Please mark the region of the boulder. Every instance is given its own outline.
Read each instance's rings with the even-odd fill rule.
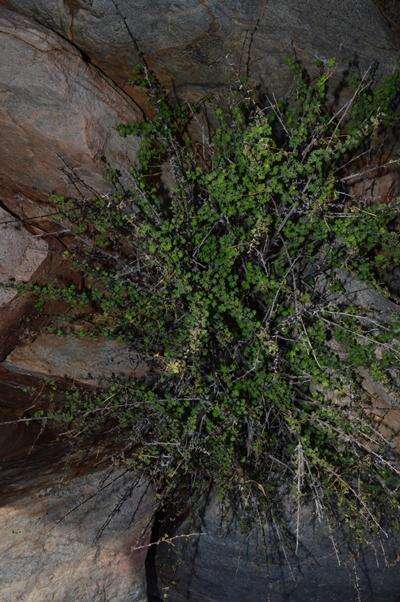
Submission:
[[[66,379],[80,384],[93,385],[98,385],[102,379],[112,378],[114,376],[134,378],[142,378],[146,373],[148,368],[146,363],[132,350],[116,341],[104,338],[82,338],[72,335],[60,336],[53,334],[41,334],[31,342],[18,347],[11,352],[1,367],[15,374],[24,374],[42,378]]]
[[[400,305],[388,299],[377,290],[372,287],[365,282],[355,277],[343,269],[338,269],[336,272],[344,288],[343,297],[347,303],[353,304],[360,308],[369,312],[375,312],[378,319],[383,321],[397,319],[400,315]],[[337,296],[340,302],[341,297]]]
[[[279,523],[266,525],[262,528],[257,526],[249,533],[242,533],[237,522],[228,519],[222,514],[216,499],[212,499],[206,506],[202,519],[197,522],[187,520],[176,530],[173,545],[161,544],[156,552],[154,561],[158,577],[149,593],[161,600],[163,596],[171,602],[201,601],[214,602],[258,602],[262,600],[274,602],[288,601],[293,602],[337,602],[341,600],[371,602],[396,602],[400,588],[400,573],[398,567],[399,537],[393,536],[360,548],[349,547],[342,533],[337,531],[330,535],[323,525],[312,520],[311,508],[301,508],[301,544],[296,555],[293,541],[295,530],[294,525]]]
[[[135,139],[123,140],[114,129],[121,121],[136,121],[138,114],[135,104],[127,96],[94,67],[86,62],[79,51],[66,40],[35,22],[0,6],[0,96],[0,130],[2,142],[0,150],[0,170],[1,198],[12,210],[14,196],[46,201],[50,193],[89,197],[97,193],[107,193],[111,187],[105,178],[107,163],[123,168],[135,159],[137,147]]]
[[[53,483],[52,487],[31,494],[11,504],[0,507],[0,560],[2,568],[0,575],[0,597],[3,602],[31,601],[36,602],[76,600],[80,602],[89,602],[104,600],[142,602],[147,601],[145,565],[146,547],[151,531],[153,504],[152,495],[146,483],[139,481],[134,488],[135,478],[132,474],[122,470],[108,470],[80,477],[66,483]]]
[[[174,90],[190,98],[197,97],[207,91],[219,90],[239,74],[248,74],[277,94],[287,90],[290,82],[284,63],[285,57],[295,52],[308,66],[318,59],[337,58],[339,63],[352,61],[363,69],[377,61],[383,70],[389,69],[394,63],[399,46],[399,36],[392,27],[393,13],[387,5],[394,0],[365,0],[361,3],[350,0],[309,0],[303,3],[296,0],[223,0],[118,0],[23,0],[0,0],[4,5],[32,18],[71,41],[116,82],[134,96],[137,91],[126,86],[126,81],[138,59],[138,49],[144,52],[146,61],[166,84],[174,83]]]

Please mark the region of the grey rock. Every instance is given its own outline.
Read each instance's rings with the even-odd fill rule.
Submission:
[[[36,215],[36,201],[47,201],[50,192],[85,196],[108,193],[103,154],[112,165],[125,166],[135,160],[137,141],[119,139],[113,128],[120,121],[136,121],[143,98],[125,82],[138,58],[138,47],[164,83],[188,99],[197,98],[208,91],[221,91],[240,74],[247,74],[278,95],[287,91],[292,83],[283,59],[294,51],[307,67],[317,58],[335,57],[340,65],[334,82],[338,83],[349,60],[364,70],[377,60],[381,74],[392,69],[398,54],[399,38],[388,19],[371,0],[167,0],[0,0],[0,127],[2,142],[0,149],[1,198],[20,214]],[[129,532],[129,520],[139,498],[127,502],[114,518],[101,543],[92,543],[98,529],[123,493],[122,478],[57,524],[57,520],[87,495],[94,493],[97,477],[91,475],[41,493],[32,492],[39,484],[53,482],[57,475],[64,474],[63,461],[69,452],[53,436],[20,424],[2,431],[0,472],[4,498],[14,501],[0,510],[1,599],[7,602],[17,600],[146,600],[143,565],[146,549],[135,550],[144,526],[150,523],[152,508],[144,509]],[[160,546],[155,559],[160,580],[154,594],[168,594],[171,601],[300,601],[372,600],[394,602],[400,590],[400,573],[395,565],[397,542],[391,540],[387,550],[388,568],[383,554],[364,548],[356,558],[344,546],[339,566],[327,533],[305,511],[300,556],[284,552],[277,529],[269,525],[267,553],[271,563],[267,564],[259,530],[245,537],[234,522],[228,531],[220,529],[221,516],[215,500],[208,505],[200,529],[205,535],[176,541],[174,547]],[[27,408],[16,395],[31,376],[69,378],[91,386],[112,373],[137,376],[136,357],[116,344],[97,340],[95,349],[74,336],[61,340],[44,335],[12,352],[0,369],[0,378],[8,379],[7,392],[3,388],[0,406],[22,413]],[[382,299],[356,290],[350,281],[348,292],[360,304],[384,313],[397,312],[397,305],[382,305]],[[178,534],[194,531],[187,522],[178,529]],[[86,460],[86,470],[94,469],[95,459]],[[30,261],[24,278],[35,271]],[[32,445],[45,438],[34,452]]]
[[[337,58],[339,63],[354,60],[364,69],[376,60],[385,71],[394,64],[400,41],[374,0],[309,0],[302,2],[295,0],[155,0],[68,0],[2,0],[5,5],[30,17],[59,33],[80,48],[115,81],[124,87],[132,69],[138,60],[138,47],[142,50],[148,63],[167,85],[174,79],[175,89],[189,97],[196,97],[205,91],[220,89],[239,74],[248,73],[277,94],[287,90],[290,82],[283,59],[294,51],[308,66],[317,59]]]
[[[383,548],[380,541],[362,548],[353,549],[348,546],[342,532],[333,533],[339,556],[340,564],[327,529],[318,523],[313,523],[310,508],[302,508],[301,527],[301,542],[297,556],[292,546],[284,541],[285,526],[266,525],[264,534],[257,525],[249,534],[244,535],[235,521],[229,522],[224,519],[215,498],[207,506],[202,520],[198,524],[182,523],[176,534],[204,533],[202,535],[174,540],[174,546],[162,544],[156,554],[155,561],[158,573],[158,584],[154,588],[153,594],[161,599],[164,594],[170,602],[244,602],[259,602],[263,601],[280,602],[348,602],[361,600],[365,602],[397,602],[400,589],[400,574],[396,562],[399,540],[394,536],[388,541],[384,537]],[[293,526],[285,525],[290,530],[294,533]]]
[[[152,494],[146,484],[139,482],[136,488],[131,488],[136,478],[122,469],[111,471],[107,470],[64,483],[60,482],[51,487],[26,496],[11,504],[0,507],[0,599],[4,602],[28,601],[35,602],[59,601],[64,602],[75,600],[80,602],[109,601],[143,602],[147,600],[144,564],[151,527],[153,506]],[[104,533],[98,538],[103,527]]]
[[[6,286],[10,284],[14,285],[29,282],[45,261],[48,255],[48,246],[45,241],[32,235],[17,222],[12,215],[0,207],[0,308],[4,305],[8,304],[17,294],[16,288]]]
[[[390,26],[395,32],[400,33],[400,6],[397,0],[376,0],[376,3],[382,15],[386,19]]]
[[[373,399],[378,401],[380,407],[385,408],[400,407],[400,399],[398,394],[387,390],[387,387],[374,380],[369,372],[367,368],[359,368],[358,371],[363,380],[361,383],[363,387]]]
[[[49,249],[47,244],[44,240],[34,236],[15,220],[12,215],[0,207],[0,360],[8,346],[9,340],[15,330],[20,319],[27,312],[28,300],[27,295],[18,295],[16,285],[33,281],[47,270],[49,266]]]
[[[365,310],[376,312],[378,316],[384,319],[397,319],[400,315],[400,305],[397,304],[387,299],[378,291],[372,288],[369,284],[358,279],[343,270],[339,270],[338,275],[345,290],[344,294],[347,302],[355,305]]]

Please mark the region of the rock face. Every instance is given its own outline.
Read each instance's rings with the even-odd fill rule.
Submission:
[[[48,245],[44,240],[33,236],[18,223],[11,214],[0,207],[0,361],[2,357],[2,352],[7,346],[7,340],[10,334],[16,327],[19,320],[27,310],[27,298],[18,296],[15,285],[31,281],[39,274],[44,272],[48,266]]]
[[[70,40],[117,82],[124,87],[133,67],[138,61],[138,48],[143,51],[148,63],[167,84],[173,79],[175,89],[186,96],[195,97],[207,91],[219,89],[239,73],[248,73],[278,94],[288,87],[288,79],[284,63],[285,57],[294,51],[308,66],[317,58],[337,57],[338,62],[354,60],[363,68],[378,60],[384,70],[393,64],[399,41],[389,19],[393,14],[386,0],[333,0],[300,2],[296,0],[154,0],[65,0],[2,0],[3,4],[36,20]]]
[[[121,470],[103,472],[78,478],[69,483],[41,491],[17,501],[12,505],[0,507],[0,564],[0,597],[3,602],[15,602],[19,601],[42,602],[54,600],[65,602],[75,600],[80,602],[109,601],[145,602],[147,598],[144,564],[152,519],[152,496],[145,483],[140,483],[134,488],[135,477]],[[98,541],[97,538],[104,526],[104,532]],[[145,546],[137,551],[133,549],[140,546]]]
[[[32,199],[47,200],[49,193],[92,196],[95,192],[104,193],[111,188],[105,180],[106,166],[100,158],[106,157],[110,164],[124,166],[135,157],[135,142],[122,140],[114,128],[122,120],[137,120],[137,112],[133,103],[122,91],[117,89],[95,68],[84,61],[80,52],[59,36],[28,19],[0,7],[0,95],[0,127],[2,143],[0,150],[0,196],[13,210],[12,201],[13,195],[23,194]]]
[[[147,366],[135,352],[117,342],[102,338],[92,339],[84,339],[70,335],[65,337],[49,334],[42,334],[30,343],[16,347],[0,366],[0,419],[5,418],[7,424],[0,424],[0,501],[12,499],[27,491],[52,482],[54,475],[65,472],[73,473],[77,467],[88,469],[109,454],[100,446],[92,450],[93,457],[84,459],[76,458],[68,470],[65,465],[65,458],[74,451],[64,440],[59,440],[49,424],[43,431],[38,423],[33,424],[18,421],[27,409],[40,404],[41,396],[46,389],[46,379],[51,379],[84,385],[95,386],[101,385],[103,380],[114,376],[140,378],[146,374]],[[29,395],[25,390],[33,385],[35,393]]]
[[[47,258],[48,250],[48,246],[44,240],[33,236],[17,223],[9,213],[0,208],[0,283],[6,285],[11,282],[17,284],[29,281],[32,277],[39,269]],[[13,288],[0,288],[0,306],[8,304],[18,293]]]
[[[274,602],[336,602],[340,600],[370,602],[397,602],[400,589],[400,572],[398,566],[399,539],[394,537],[389,542],[384,538],[384,553],[380,542],[358,550],[348,548],[340,533],[333,533],[339,551],[340,565],[328,533],[318,524],[312,525],[309,511],[303,509],[301,534],[302,544],[297,557],[285,539],[285,529],[288,525],[268,525],[264,535],[257,527],[247,536],[243,535],[235,521],[229,524],[223,521],[217,502],[213,500],[208,504],[202,521],[197,525],[183,523],[177,534],[203,533],[203,535],[174,540],[174,546],[160,545],[155,558],[158,575],[158,583],[151,592],[155,600],[162,600],[165,595],[170,602],[202,601],[213,602],[257,602],[263,600]]]
[[[17,348],[8,356],[2,367],[14,373],[28,374],[43,378],[53,377],[90,385],[98,385],[100,380],[118,376],[134,378],[141,378],[147,373],[147,366],[135,352],[115,341],[103,338],[92,339],[73,336],[59,336],[51,334],[44,334],[37,337],[33,342]]]

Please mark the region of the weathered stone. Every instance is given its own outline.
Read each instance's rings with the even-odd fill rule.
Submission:
[[[396,435],[392,440],[391,442],[393,447],[397,453],[400,453],[400,435]]]
[[[386,437],[392,439],[396,435],[400,434],[400,409],[390,409],[385,415],[382,421],[380,428],[380,432]]]
[[[44,334],[38,336],[34,341],[13,350],[3,363],[2,367],[12,372],[44,377],[64,378],[81,384],[96,385],[103,379],[108,379],[114,376],[136,378],[144,377],[148,369],[146,363],[132,350],[116,341],[103,338],[81,338],[73,335],[61,336],[50,334]]]
[[[46,382],[50,378],[67,383],[74,382],[81,385],[98,386],[107,378],[117,377],[140,378],[146,374],[147,366],[135,352],[116,342],[104,338],[84,339],[71,335],[63,337],[50,334],[38,335],[33,342],[17,346],[0,365],[0,501],[16,499],[20,495],[52,483],[56,475],[67,475],[79,470],[89,471],[100,464],[106,465],[111,453],[106,444],[100,441],[85,453],[84,459],[80,456],[75,457],[71,442],[59,437],[52,423],[41,424],[36,421],[26,423],[24,417],[28,408],[42,407],[42,396],[46,397]],[[64,403],[61,392],[57,397],[57,402]]]
[[[95,193],[105,193],[111,189],[105,178],[106,166],[103,157],[111,164],[122,168],[135,159],[136,145],[135,140],[124,141],[114,129],[121,120],[137,120],[137,111],[133,102],[94,67],[84,61],[80,52],[60,36],[22,16],[0,7],[0,128],[2,143],[0,149],[0,180],[3,198],[19,193],[35,200],[46,200],[50,193],[91,196]]]
[[[30,281],[46,259],[48,254],[48,245],[44,240],[33,236],[28,232],[7,212],[0,207],[0,285],[3,285],[0,289],[0,307],[9,303],[17,294],[16,288],[3,287],[8,284],[18,284]]]
[[[400,305],[388,299],[378,291],[364,281],[360,280],[345,270],[336,270],[336,274],[340,280],[346,292],[339,294],[331,295],[332,300],[336,300],[339,302],[343,300],[347,303],[353,304],[365,310],[376,313],[380,320],[391,320],[400,316]],[[324,280],[321,278],[321,285],[324,286]]]
[[[381,73],[389,71],[397,58],[398,38],[394,32],[391,0],[379,0],[382,15],[372,0],[268,0],[82,0],[0,0],[1,4],[27,16],[31,21],[0,7],[0,126],[2,141],[0,149],[0,180],[4,202],[19,214],[36,220],[37,201],[46,201],[50,192],[89,196],[95,192],[108,193],[103,154],[112,165],[125,166],[135,158],[135,142],[121,140],[112,129],[118,121],[134,121],[140,113],[121,88],[136,99],[138,90],[125,84],[133,65],[138,62],[138,47],[144,51],[146,60],[168,87],[173,79],[177,93],[193,99],[210,90],[220,91],[239,74],[247,73],[277,95],[288,90],[290,77],[282,61],[294,50],[307,67],[317,58],[336,57],[340,65],[335,82],[339,80],[349,59],[362,70],[378,60]],[[358,558],[348,553],[342,555],[342,564],[338,566],[326,532],[313,526],[309,515],[302,516],[303,544],[298,557],[283,550],[277,527],[269,528],[271,565],[267,569],[259,531],[245,538],[235,524],[226,536],[219,532],[220,513],[214,502],[208,505],[200,530],[207,535],[175,541],[175,548],[159,548],[160,593],[168,593],[171,601],[299,600],[397,600],[400,587],[398,567],[387,568],[384,559],[365,549]],[[85,494],[95,490],[94,477],[83,477],[65,488],[31,495],[0,511],[1,600],[144,600],[143,549],[135,554],[136,535],[150,519],[147,510],[134,526],[135,535],[124,529],[129,524],[130,502],[115,516],[102,544],[90,543],[107,515],[103,501],[113,506],[124,490],[110,486],[49,532],[48,528]],[[92,385],[113,374],[139,378],[147,369],[130,350],[109,341],[40,335],[34,342],[14,350],[0,369],[8,386],[2,389],[1,407],[20,417],[31,402],[21,389],[33,376],[63,378]],[[1,496],[15,499],[36,486],[51,482],[64,471],[63,462],[69,451],[51,434],[41,432],[40,426],[21,423],[2,427],[0,449]],[[388,314],[399,311],[397,306],[359,289],[359,283],[351,281],[347,293],[360,305]],[[390,198],[395,193],[390,180],[383,178],[378,191],[372,187],[360,194]],[[384,418],[393,434],[397,430],[398,410],[392,408]],[[398,548],[388,548],[388,561],[395,561]],[[364,380],[377,396],[382,394],[365,376]],[[87,471],[94,468],[94,459],[85,458]],[[383,399],[388,407],[395,405],[391,397]],[[178,532],[196,531],[187,524]],[[42,538],[35,529],[45,528]],[[121,87],[114,86],[108,75]]]
[[[48,245],[43,239],[33,236],[16,221],[13,216],[0,207],[0,361],[7,346],[6,342],[11,332],[15,329],[18,322],[27,309],[27,298],[23,295],[19,297],[15,285],[31,281],[45,270],[48,257]]]
[[[147,600],[144,564],[152,519],[152,496],[145,483],[139,483],[136,488],[131,488],[135,480],[132,474],[121,470],[104,472],[78,478],[68,483],[58,483],[48,489],[37,492],[6,506],[0,507],[0,597],[3,602],[28,601],[32,602],[63,601],[95,602],[101,600],[139,602]],[[100,539],[95,539],[104,525],[105,529]],[[143,546],[139,551],[133,548]]]
[[[394,170],[381,176],[369,178],[364,177],[351,186],[351,192],[361,204],[365,204],[390,201],[397,197],[400,191],[400,172]]]
[[[285,57],[295,52],[308,66],[318,58],[336,57],[339,63],[351,61],[359,64],[362,69],[377,61],[384,71],[394,64],[399,42],[384,15],[373,0],[309,0],[303,3],[296,0],[206,0],[70,0],[63,2],[56,0],[2,0],[3,4],[33,18],[72,41],[117,82],[124,87],[133,67],[138,61],[138,47],[142,50],[148,63],[168,85],[173,79],[175,90],[189,97],[197,96],[205,91],[220,89],[228,82],[247,72],[269,89],[278,94],[287,89],[290,81],[284,63]]]
[[[375,407],[373,411],[382,410],[384,414],[389,408],[399,406],[400,404],[400,400],[399,395],[390,391],[382,384],[373,379],[367,368],[359,368],[358,372],[362,378],[361,384],[365,391],[367,391],[371,397]]]
[[[175,539],[173,546],[161,545],[156,552],[155,561],[158,574],[158,582],[150,593],[162,599],[163,594],[171,602],[201,601],[214,602],[257,602],[262,600],[274,602],[303,602],[311,600],[317,602],[329,602],[361,600],[365,602],[385,602],[397,600],[400,589],[400,573],[397,565],[399,540],[394,536],[384,542],[385,552],[379,543],[352,550],[346,543],[343,534],[338,531],[332,533],[338,552],[338,557],[328,531],[321,524],[312,520],[310,508],[301,508],[301,544],[296,556],[295,549],[295,528],[289,524],[266,525],[264,532],[257,526],[246,536],[235,521],[226,521],[222,516],[217,502],[213,500],[207,506],[204,514],[197,524],[190,521],[184,522],[175,534],[188,536]],[[292,532],[292,544],[288,538],[287,529]]]

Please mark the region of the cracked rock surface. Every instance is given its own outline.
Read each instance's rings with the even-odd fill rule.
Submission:
[[[147,598],[144,565],[146,548],[134,550],[139,541],[145,546],[149,537],[148,525],[152,515],[152,499],[145,483],[139,483],[136,488],[131,488],[135,478],[124,472],[107,470],[44,489],[0,508],[0,556],[1,560],[0,583],[0,597],[3,602],[42,602],[53,601],[68,602],[74,600],[78,602],[113,601],[145,602]],[[127,498],[120,504],[122,495]],[[112,513],[117,506],[118,512]]]
[[[382,0],[309,0],[302,2],[294,0],[127,0],[2,0],[3,4],[36,20],[72,41],[121,86],[125,87],[132,68],[138,61],[138,48],[144,52],[147,61],[168,85],[174,79],[174,88],[190,98],[211,90],[219,89],[239,73],[248,73],[277,95],[287,88],[290,82],[284,66],[284,58],[294,51],[308,66],[317,58],[337,57],[338,62],[354,60],[364,69],[376,60],[384,71],[392,65],[399,47],[397,34],[392,28],[381,8]]]
[[[0,172],[1,196],[19,193],[35,199],[47,200],[49,193],[91,196],[95,193],[105,193],[111,189],[105,178],[106,165],[103,157],[112,165],[124,166],[135,159],[136,146],[134,141],[125,142],[114,129],[121,120],[136,121],[137,113],[134,104],[122,91],[113,86],[91,65],[86,63],[77,49],[58,35],[33,21],[0,6],[0,126],[2,143],[0,150]]]

